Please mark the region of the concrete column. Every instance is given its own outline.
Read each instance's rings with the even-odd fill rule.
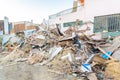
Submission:
[[[9,34],[9,20],[5,15],[4,20],[4,34]]]

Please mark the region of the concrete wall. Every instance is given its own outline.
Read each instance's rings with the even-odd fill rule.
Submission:
[[[76,19],[83,20],[84,18],[83,13],[84,15],[84,10],[85,9],[81,8],[80,9],[79,8],[77,12],[71,13],[61,16],[51,19],[49,19],[49,25],[55,24],[55,23],[59,24],[63,23],[68,22],[76,21]]]
[[[120,9],[119,4],[120,6],[120,1],[118,0],[85,0],[85,8],[84,6],[85,10],[85,14],[86,18],[85,20],[92,20],[93,21],[94,20],[94,16],[106,15],[111,14],[120,13]]]
[[[61,16],[51,19],[48,20],[49,24],[49,25],[51,28],[55,28],[56,26],[56,24],[61,24],[61,31],[63,32],[69,28],[67,27],[63,27],[63,23],[76,21],[76,19],[83,20],[85,19],[84,13],[84,11],[85,13],[84,8],[80,8],[76,11],[78,12],[70,13],[69,13],[65,15]]]

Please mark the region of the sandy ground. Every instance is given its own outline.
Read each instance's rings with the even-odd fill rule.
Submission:
[[[61,75],[54,73],[48,72],[48,70],[47,66],[39,66],[29,65],[29,64],[25,62],[21,62],[15,63],[12,62],[12,63],[13,64],[9,63],[3,65],[0,61],[0,80],[82,80],[80,79],[76,79],[75,77],[68,75]],[[6,55],[1,55],[0,53],[0,58],[4,57]]]
[[[3,67],[2,65],[0,68],[0,80],[73,80],[71,79],[66,79],[68,78],[63,75],[59,75],[54,73],[51,73],[47,71],[47,67],[43,66],[37,66],[29,65],[25,63],[18,63],[18,64],[6,66]]]
[[[62,75],[56,73],[48,72],[48,67],[46,66],[30,65],[26,62],[10,62],[2,63],[1,60],[0,61],[0,80],[86,80],[88,79],[83,79],[83,77],[77,76],[79,77],[75,77],[75,75],[70,75],[66,74]],[[0,52],[0,58],[1,59],[5,57],[7,54],[1,54]],[[110,79],[102,79],[105,80],[112,80]]]
[[[75,80],[77,79],[73,79],[73,78],[69,76],[69,77],[65,75],[60,75],[53,73],[48,72],[47,70],[48,70],[46,66],[37,66],[29,65],[25,63],[17,63],[17,64],[6,66],[2,67],[4,66],[0,66],[0,80]]]

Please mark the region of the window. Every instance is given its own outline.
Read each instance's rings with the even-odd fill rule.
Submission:
[[[111,14],[113,15],[108,15],[98,16],[94,17],[94,32],[99,32],[108,31],[109,32],[120,31],[120,14]]]
[[[63,24],[64,27],[74,27],[75,25],[75,21],[73,22],[68,22]],[[79,21],[78,26],[79,24],[79,26],[83,24],[83,21]]]

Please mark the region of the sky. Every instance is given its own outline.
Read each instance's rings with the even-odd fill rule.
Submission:
[[[4,19],[4,16],[7,16],[8,17],[10,22],[26,21],[31,21],[32,19],[34,23],[41,23],[44,18],[47,19],[48,19],[48,16],[56,13],[69,8],[72,8],[73,4],[73,1],[75,0],[0,0],[0,20]]]

